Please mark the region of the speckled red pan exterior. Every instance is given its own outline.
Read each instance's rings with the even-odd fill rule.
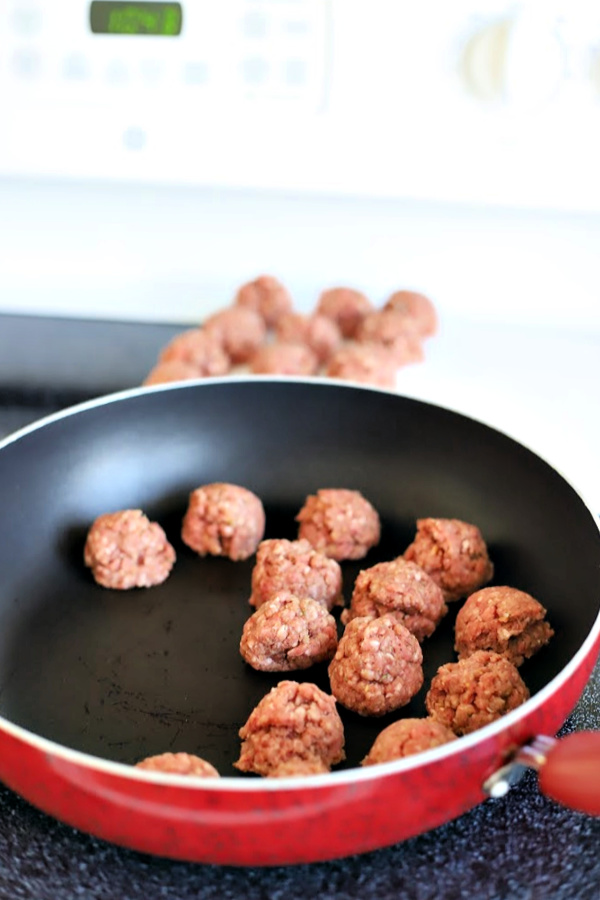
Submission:
[[[214,864],[260,866],[305,863],[336,858],[387,846],[434,828],[462,814],[486,798],[481,785],[514,749],[538,734],[554,734],[575,705],[591,673],[600,648],[600,632],[568,674],[546,689],[544,699],[537,697],[503,721],[473,736],[411,761],[379,767],[324,776],[290,787],[291,781],[243,783],[233,778],[209,788],[198,782],[174,784],[129,775],[125,767],[84,760],[25,733],[0,723],[0,777],[9,787],[46,812],[64,822],[103,839],[142,852],[189,861]]]

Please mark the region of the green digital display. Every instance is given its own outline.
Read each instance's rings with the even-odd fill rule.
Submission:
[[[145,2],[119,2],[119,0],[94,0],[90,6],[90,24],[92,33],[114,35],[137,35],[175,37],[181,33],[183,16],[181,3]]]

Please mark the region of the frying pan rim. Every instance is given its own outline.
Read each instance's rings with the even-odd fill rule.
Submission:
[[[600,528],[591,500],[570,471],[566,474],[562,467],[552,460],[552,455],[547,456],[545,449],[523,439],[510,429],[497,427],[490,419],[470,414],[446,404],[434,402],[405,394],[396,389],[380,387],[350,380],[319,376],[281,376],[235,373],[222,376],[208,376],[144,386],[137,386],[101,395],[46,415],[4,437],[0,442],[0,451],[30,433],[39,430],[56,421],[73,416],[91,409],[150,394],[184,391],[203,386],[253,383],[278,384],[295,384],[309,387],[315,385],[386,395],[445,412],[480,425],[510,440],[531,453],[551,468],[574,490]]]
[[[600,633],[600,609],[583,643],[560,672],[522,705],[494,722],[456,740],[402,759],[365,767],[358,766],[323,774],[299,777],[284,777],[275,779],[232,776],[221,776],[217,778],[198,778],[139,769],[131,765],[110,760],[68,747],[30,731],[0,715],[0,730],[45,754],[71,764],[121,779],[155,783],[186,790],[249,792],[280,792],[340,786],[407,772],[464,752],[506,730],[523,717],[540,707],[571,678],[588,656]],[[532,453],[557,473],[583,503],[600,532],[600,523],[587,500],[574,481],[548,458],[513,434],[490,423],[448,406],[404,395],[396,390],[376,387],[356,382],[328,378],[239,374],[220,377],[198,378],[149,386],[135,387],[103,395],[66,408],[41,418],[10,434],[0,441],[0,451],[30,433],[40,430],[48,425],[88,410],[130,399],[144,394],[186,390],[205,385],[247,383],[318,385],[385,394],[437,409],[477,423],[512,441]]]

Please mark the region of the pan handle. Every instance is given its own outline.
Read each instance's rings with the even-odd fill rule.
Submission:
[[[484,789],[489,796],[498,797],[506,793],[512,784],[519,780],[525,768],[537,769],[539,786],[542,793],[564,806],[595,816],[600,816],[600,732],[583,731],[573,733],[560,739],[540,736],[521,748],[511,762],[495,773],[485,782]]]

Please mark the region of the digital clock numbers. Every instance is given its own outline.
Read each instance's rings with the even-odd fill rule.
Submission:
[[[181,3],[145,2],[119,2],[119,0],[94,0],[90,6],[90,23],[92,34],[158,36],[175,37],[181,33],[183,16]]]

